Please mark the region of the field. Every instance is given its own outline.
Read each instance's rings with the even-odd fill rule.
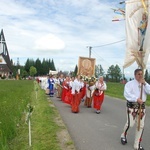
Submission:
[[[61,124],[61,119],[56,109],[53,105],[49,99],[48,101],[44,91],[40,89],[36,82],[29,80],[22,80],[17,81],[13,80],[1,80],[0,83],[0,150],[39,150],[43,150],[47,149],[56,150],[63,150],[61,147],[63,146],[64,150],[68,150],[69,148],[73,150],[73,143],[70,137],[65,137],[62,133],[67,132],[66,128],[62,122]],[[28,108],[33,108],[32,115],[30,116],[31,120],[31,129],[32,140],[30,145],[29,136],[28,125],[27,114],[31,109]],[[62,138],[63,142],[60,144]],[[66,139],[65,143],[63,138]],[[63,137],[60,136],[63,135]]]
[[[61,121],[61,117],[49,98],[45,95],[45,91],[40,89],[39,85],[35,81],[29,80],[0,80],[0,150],[29,150],[27,149],[34,150],[43,150],[47,149],[56,150],[70,150],[70,149],[74,150],[74,146],[73,142],[70,137],[65,137],[66,141],[67,142],[61,141],[65,138],[63,133],[67,130],[65,126]],[[106,95],[107,95],[125,100],[123,94],[124,85],[119,83],[115,83],[107,82],[107,88]],[[29,139],[27,113],[31,111],[32,110],[30,118],[31,118],[32,140],[32,146],[29,145]],[[150,98],[149,96],[146,104],[150,106]]]

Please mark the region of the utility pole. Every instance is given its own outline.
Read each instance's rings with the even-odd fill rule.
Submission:
[[[91,54],[92,46],[87,46],[88,49],[89,47],[89,58],[91,58]]]

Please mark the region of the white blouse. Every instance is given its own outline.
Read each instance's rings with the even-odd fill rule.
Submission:
[[[125,85],[124,92],[124,96],[126,99],[127,100],[130,102],[137,102],[137,99],[140,98],[141,90],[141,84],[135,79],[133,80],[132,80],[126,83]],[[148,94],[150,94],[150,86],[147,82],[145,86],[144,84],[143,87],[142,98],[141,98],[143,101],[144,102],[146,101],[147,95]]]

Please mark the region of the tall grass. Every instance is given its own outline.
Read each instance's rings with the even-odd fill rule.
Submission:
[[[74,145],[71,139],[67,133],[66,135],[66,128],[61,119],[57,110],[54,106],[51,100],[45,95],[45,91],[40,89],[40,88],[36,81],[23,81],[2,81],[0,84],[3,89],[1,87],[1,91],[2,99],[0,105],[3,104],[3,107],[1,107],[0,118],[1,125],[0,128],[1,133],[0,138],[0,150],[44,150],[48,149],[53,150],[75,150]],[[31,126],[31,144],[29,144],[29,132],[27,115],[30,109],[28,108],[33,108],[32,115],[30,116]],[[8,95],[9,90],[11,94]],[[7,115],[1,115],[5,113]]]
[[[33,91],[33,83],[32,81],[24,80],[20,81],[16,80],[1,80],[0,83],[0,149],[3,150],[8,149],[8,142],[13,139],[16,135],[17,134],[16,129],[17,131],[17,126],[19,126],[20,120],[27,105],[31,99],[31,91]]]
[[[8,147],[12,150],[44,150],[48,149],[53,150],[60,150],[59,141],[58,141],[56,133],[59,131],[61,127],[58,126],[54,121],[55,118],[58,113],[58,112],[54,111],[57,109],[54,107],[51,108],[51,107],[48,105],[53,103],[47,101],[46,97],[45,92],[38,87],[34,81],[35,87],[34,86],[35,91],[31,92],[31,95],[32,99],[30,103],[30,106],[33,107],[33,111],[31,117],[30,116],[31,124],[31,145],[29,145],[28,125],[28,121],[26,125],[23,121],[22,124],[23,125],[19,128],[18,133],[14,140],[12,140],[9,146],[11,147]],[[36,96],[36,90],[37,92],[37,99]]]

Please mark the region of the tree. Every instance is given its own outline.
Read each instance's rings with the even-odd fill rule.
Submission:
[[[27,71],[25,70],[23,70],[22,75],[23,78],[26,78],[28,75]]]
[[[108,70],[107,73],[107,75],[110,80],[111,81],[120,82],[120,80],[122,76],[121,70],[118,65],[114,66],[115,65],[111,65]]]
[[[51,70],[57,71],[56,70],[53,59],[52,58],[51,65]]]
[[[30,76],[32,76],[32,77],[37,73],[37,69],[33,66],[31,66],[29,70],[30,72]]]
[[[115,73],[115,69],[114,65],[111,65],[108,69],[107,71],[107,75],[110,80],[110,81],[114,81]]]
[[[117,64],[115,67],[115,75],[114,73],[115,80],[116,82],[120,82],[120,80],[122,76],[121,70],[119,66]]]
[[[26,62],[24,67],[27,72],[29,73],[30,67],[33,66],[34,66],[34,61],[35,60],[31,59],[28,58]]]
[[[95,75],[96,77],[103,76],[104,76],[104,72],[105,73],[101,65],[99,64],[95,66]]]
[[[38,75],[43,75],[42,72],[42,64],[39,58],[37,59],[36,59],[34,67],[37,68],[37,75],[40,76]]]
[[[42,73],[43,75],[47,75],[49,73],[49,69],[48,62],[47,60],[43,59],[42,64]]]
[[[76,76],[78,71],[78,68],[76,64],[73,74],[73,76]]]

